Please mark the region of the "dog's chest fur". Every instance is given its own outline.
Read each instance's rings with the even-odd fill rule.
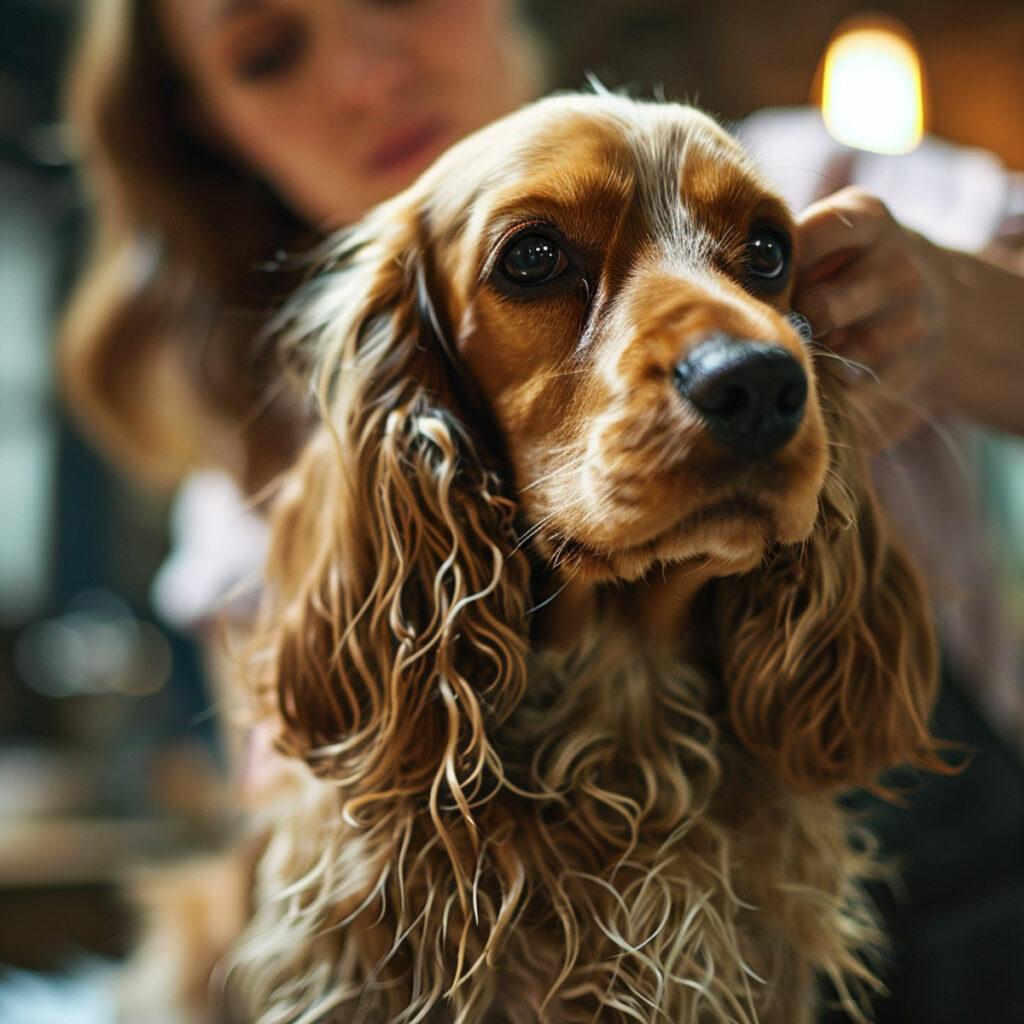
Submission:
[[[846,968],[871,927],[851,881],[865,867],[848,847],[840,817],[829,801],[790,795],[733,742],[715,711],[714,685],[697,669],[619,638],[595,635],[570,653],[533,655],[527,696],[494,737],[495,761],[482,767],[464,808],[442,793],[436,817],[411,800],[369,809],[366,826],[338,835],[339,794],[319,785],[310,805],[277,830],[263,863],[257,918],[241,948],[253,950],[257,937],[291,933],[297,941],[239,960],[266,1000],[298,995],[297,979],[316,979],[335,1008],[308,1019],[381,1023],[414,1006],[430,1021],[572,1024],[584,1020],[760,1021],[799,1024],[809,1011],[813,971]]]

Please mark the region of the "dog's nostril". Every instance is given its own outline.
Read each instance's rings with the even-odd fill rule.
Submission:
[[[718,334],[698,346],[685,361],[675,368],[676,386],[682,396],[698,411],[717,440],[745,454],[760,454],[782,445],[795,433],[803,417],[808,391],[807,378],[800,363],[781,346],[737,339]]]
[[[801,411],[806,402],[807,392],[807,385],[805,376],[793,381],[780,392],[777,403],[777,411],[783,415],[791,415]]]
[[[732,417],[738,415],[748,408],[751,403],[751,396],[746,388],[737,384],[728,384],[713,390],[702,397],[702,410],[721,417]]]

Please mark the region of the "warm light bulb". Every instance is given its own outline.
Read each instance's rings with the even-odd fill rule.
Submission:
[[[919,57],[911,42],[900,34],[881,28],[863,27],[842,33],[833,40],[825,56],[822,93],[822,108],[826,126],[836,140],[848,146],[885,154],[901,154],[912,150],[922,138],[924,125],[922,73]]]

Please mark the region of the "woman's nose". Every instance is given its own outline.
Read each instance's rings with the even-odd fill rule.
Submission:
[[[362,113],[389,102],[408,88],[416,76],[412,49],[406,45],[401,26],[394,17],[368,6],[343,12],[330,36],[322,41],[322,59],[324,63],[326,83],[332,101],[345,112]]]

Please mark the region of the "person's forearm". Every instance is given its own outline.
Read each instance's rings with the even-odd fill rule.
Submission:
[[[942,369],[935,383],[935,402],[941,408],[967,417],[981,424],[1024,436],[1024,273],[1013,271],[1005,257],[978,256],[949,250],[939,250],[937,255],[943,261],[948,342]]]

